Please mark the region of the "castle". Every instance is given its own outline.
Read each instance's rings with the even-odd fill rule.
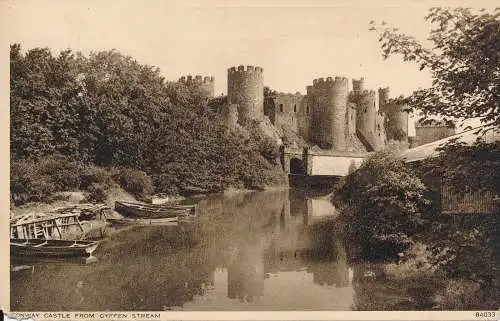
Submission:
[[[268,93],[265,98],[263,68],[255,66],[241,66],[228,68],[228,79],[227,102],[222,112],[229,126],[245,125],[249,121],[264,121],[266,116],[276,128],[287,127],[296,133],[312,146],[339,151],[375,151],[383,149],[389,140],[408,142],[408,113],[402,105],[389,104],[389,88],[378,89],[378,105],[376,91],[364,89],[364,79],[352,80],[352,90],[349,90],[349,80],[344,77],[333,77],[314,79],[311,85],[306,87],[306,94]],[[183,84],[197,88],[213,98],[214,81],[212,77],[188,76],[180,79]]]

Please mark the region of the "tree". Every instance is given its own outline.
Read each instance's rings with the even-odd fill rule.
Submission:
[[[394,55],[402,55],[404,61],[414,62],[418,64],[421,70],[429,70],[432,77],[432,87],[415,91],[409,96],[398,99],[400,103],[409,105],[411,109],[417,109],[423,113],[424,118],[433,115],[443,116],[446,122],[454,118],[471,118],[478,117],[483,122],[500,126],[500,8],[496,8],[493,13],[489,13],[484,9],[476,12],[468,8],[431,8],[425,19],[435,26],[430,32],[429,41],[433,44],[432,48],[427,48],[413,37],[403,34],[396,28],[387,27],[385,21],[380,27],[372,20],[370,29],[378,33],[384,58]]]
[[[420,231],[422,216],[429,202],[424,196],[426,188],[422,181],[403,162],[390,152],[383,151],[376,154],[363,161],[359,169],[346,176],[343,186],[335,193],[334,202],[342,208],[340,217],[345,226],[347,244],[352,249],[356,248],[364,254],[363,256],[374,254],[374,248],[382,242],[396,244],[407,240]],[[351,257],[359,256],[359,252],[349,250]]]
[[[445,121],[454,118],[469,118],[478,117],[484,123],[491,124],[481,130],[494,130],[500,128],[500,8],[489,14],[483,9],[477,12],[467,8],[433,8],[425,18],[435,25],[428,39],[433,45],[432,49],[426,48],[414,38],[401,33],[397,29],[377,26],[373,21],[371,29],[379,33],[384,59],[394,54],[402,55],[403,60],[417,63],[421,70],[428,69],[433,77],[432,87],[415,91],[408,97],[398,99],[423,113],[424,119],[432,115],[444,116]],[[416,167],[429,188],[428,196],[434,201],[426,216],[428,228],[419,235],[420,239],[428,245],[431,251],[430,260],[450,277],[468,279],[479,285],[480,294],[476,294],[482,307],[494,306],[494,298],[499,294],[498,273],[496,269],[499,252],[498,227],[498,212],[488,215],[451,216],[440,213],[440,182],[445,182],[455,193],[462,194],[468,191],[487,191],[497,195],[500,191],[499,181],[500,163],[498,142],[488,143],[481,140],[470,146],[453,140],[441,149],[438,157],[426,160]]]
[[[218,192],[230,186],[247,187],[271,183],[269,179],[276,176],[280,170],[274,163],[273,146],[257,137],[244,138],[228,131],[222,119],[208,107],[208,97],[194,88],[174,82],[165,82],[158,68],[140,64],[130,56],[125,56],[114,50],[94,52],[87,56],[67,50],[54,56],[48,48],[34,48],[22,54],[20,45],[14,44],[11,48],[10,72],[11,162],[14,175],[13,190],[16,194],[25,194],[21,201],[28,200],[34,191],[30,188],[24,193],[23,186],[29,182],[24,175],[17,175],[19,166],[15,166],[16,162],[26,161],[27,166],[39,163],[41,159],[58,154],[70,160],[82,161],[87,165],[95,165],[105,167],[121,167],[144,172],[153,179],[157,192]],[[32,181],[33,186],[43,185],[42,179]],[[70,187],[57,185],[57,190]],[[54,189],[47,189],[47,195]]]

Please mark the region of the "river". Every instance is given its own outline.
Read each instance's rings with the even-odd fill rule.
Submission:
[[[230,196],[212,196],[197,200],[199,214],[194,223],[178,226],[136,227],[117,230],[111,229],[94,254],[99,261],[89,264],[64,262],[26,263],[21,268],[19,263],[10,263],[17,271],[11,273],[11,310],[24,311],[187,310],[279,310],[428,309],[432,308],[431,298],[436,287],[414,282],[390,280],[382,275],[380,265],[360,264],[353,266],[348,264],[343,246],[336,229],[338,212],[324,196],[292,189],[237,194]]]

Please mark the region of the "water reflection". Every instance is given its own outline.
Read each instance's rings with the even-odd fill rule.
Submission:
[[[199,215],[195,224],[175,227],[140,227],[116,231],[103,241],[95,253],[100,261],[92,265],[38,264],[32,273],[11,273],[11,301],[13,310],[95,310],[152,310],[173,309],[196,310],[349,310],[355,300],[352,282],[353,271],[348,267],[344,249],[335,233],[335,210],[327,200],[309,197],[294,190],[283,190],[240,194],[229,197],[220,196],[199,200]]]

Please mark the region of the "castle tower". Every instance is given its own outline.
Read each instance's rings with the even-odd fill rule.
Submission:
[[[312,87],[307,87],[308,97],[309,108],[312,109],[310,129],[310,138],[313,143],[324,149],[332,149],[341,151],[346,149],[345,124],[349,91],[348,90],[348,82],[347,78],[339,77],[328,77],[325,82],[324,78],[314,79]]]
[[[264,115],[264,95],[263,70],[261,67],[247,66],[246,68],[241,64],[238,68],[232,67],[228,69],[228,104],[239,104],[239,121],[243,124],[247,121],[252,119],[257,120],[263,119]]]
[[[388,139],[403,141],[407,141],[408,137],[408,112],[405,110],[406,106],[389,103],[389,87],[384,88],[379,88],[379,110],[384,113],[386,117],[385,122],[385,126],[387,133]]]
[[[388,104],[389,98],[389,87],[384,87],[386,88],[380,88],[378,89],[379,99],[379,110],[383,110],[384,107]]]
[[[202,77],[201,75],[197,75],[193,78],[193,75],[183,76],[177,81],[184,85],[193,89],[198,90],[207,97],[212,98],[214,97],[214,77],[208,77],[210,76]]]
[[[363,92],[364,88],[364,79],[363,77],[358,80],[353,79],[352,82],[353,89],[353,93],[357,96],[358,96]]]
[[[363,90],[359,95],[357,99],[356,122],[356,126],[357,132],[363,136],[359,138],[363,141],[365,145],[369,145],[371,150],[377,150],[382,149],[378,142],[376,130],[377,126],[376,92],[372,90]]]

